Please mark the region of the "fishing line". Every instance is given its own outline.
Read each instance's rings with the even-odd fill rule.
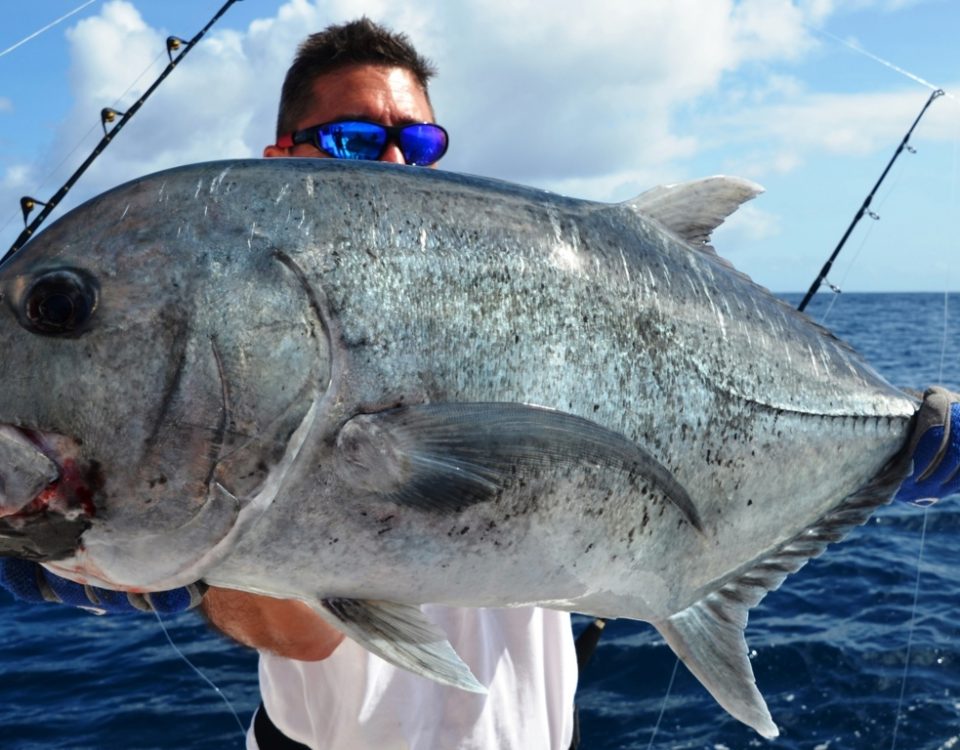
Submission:
[[[667,702],[670,696],[680,661],[678,658],[675,658],[673,668],[666,692],[664,696],[660,711],[651,735],[647,748],[647,750],[651,750],[652,747],[666,709]]]
[[[236,721],[245,743],[247,731],[238,714],[229,700],[219,687],[214,684],[199,668],[195,666],[173,641],[158,612],[154,609],[153,611],[160,626],[169,644],[183,661],[208,685],[219,695]]]
[[[944,285],[944,321],[941,345],[940,359],[937,382],[943,383],[946,352],[947,347],[949,324],[949,309],[950,267],[948,263]],[[951,182],[951,192],[949,206],[952,210],[957,204],[957,180],[960,173],[960,162],[958,162],[958,149],[960,149],[960,138],[954,140],[953,161],[953,178]]]
[[[824,282],[829,274],[836,259],[864,215],[876,216],[870,209],[873,199],[902,152],[906,150],[913,152],[913,147],[908,145],[911,135],[928,109],[936,99],[944,95],[944,90],[936,89],[931,94],[915,119],[903,137],[880,176],[867,195],[838,243],[826,261],[797,308],[800,312],[804,311],[808,304]]]
[[[940,88],[923,78],[900,67],[891,62],[886,60],[854,43],[843,39],[825,30],[816,28],[812,26],[807,26],[808,29],[827,37],[841,44],[858,53],[863,55],[900,74],[932,90],[936,90]],[[945,95],[952,99],[957,98],[947,92]]]
[[[913,606],[908,631],[908,638],[899,699],[896,711],[892,739],[891,750],[896,750],[898,732],[901,719],[911,655],[916,622],[916,615],[920,590],[920,580],[922,572],[922,562],[928,518],[928,508],[924,506],[920,545],[917,561],[917,573],[915,579]]]
[[[830,295],[830,301],[819,322],[825,325],[834,305],[839,298],[847,277],[856,263],[857,259],[862,251],[871,235],[875,222],[869,225],[840,279],[839,283]]]
[[[45,203],[28,196],[21,197],[21,206],[26,224],[29,215],[37,205],[43,205],[42,210],[38,214],[25,228],[11,246],[0,262],[14,253],[27,242],[37,229],[89,167],[165,79],[211,28],[237,0],[227,0],[224,4],[200,31],[189,42],[173,35],[167,38],[165,47],[170,61],[159,76],[135,102],[129,106],[126,112],[118,112],[108,108],[101,109],[101,120],[105,134],[90,154],[52,197]],[[112,123],[118,116],[119,120],[108,130],[106,126],[108,122]]]
[[[855,266],[860,254],[866,245],[872,233],[873,229],[879,220],[879,213],[872,223],[868,223],[867,229],[860,241],[849,262],[844,269],[836,288],[841,291],[845,286],[846,279]],[[903,162],[895,169],[893,180],[879,200],[877,206],[879,212],[889,197],[893,194],[903,175],[905,167]],[[830,301],[819,322],[825,325],[828,317],[833,307],[840,295],[840,291],[835,291],[831,296]]]
[[[77,141],[73,148],[67,153],[60,160],[40,181],[36,189],[41,189],[50,182],[54,175],[58,173],[64,166],[76,153],[90,137],[100,123],[95,121],[90,127]],[[165,53],[161,51],[141,72],[113,102],[114,107],[119,107],[120,102],[129,92],[151,69],[155,67]],[[14,219],[18,218],[19,214],[15,209],[0,228],[0,236],[6,230]]]
[[[31,40],[75,14],[97,1],[95,0],[88,0],[80,6],[64,15],[35,32],[29,35],[20,41],[0,52],[0,58]]]

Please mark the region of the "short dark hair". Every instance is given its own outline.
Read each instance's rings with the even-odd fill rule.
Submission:
[[[429,100],[426,84],[437,73],[431,62],[416,51],[406,34],[393,32],[365,17],[340,25],[332,25],[307,37],[299,46],[293,62],[287,72],[282,89],[277,121],[277,136],[290,132],[311,104],[313,82],[317,77],[353,64],[378,65],[403,68],[413,74]]]

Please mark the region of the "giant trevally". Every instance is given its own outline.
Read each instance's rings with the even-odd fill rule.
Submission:
[[[130,591],[162,590],[197,581],[304,601],[369,649],[399,666],[466,689],[483,690],[417,605],[538,606],[649,621],[724,708],[768,738],[778,733],[753,678],[743,633],[749,609],[788,575],[887,502],[910,466],[905,446],[919,402],[888,384],[848,347],[731,268],[708,246],[711,231],[760,188],[747,181],[720,177],[655,189],[621,205],[598,204],[486,179],[379,164],[300,159],[221,162],[188,166],[143,178],[99,196],[61,219],[0,266],[0,479],[0,536],[3,553],[34,559],[75,580]]]

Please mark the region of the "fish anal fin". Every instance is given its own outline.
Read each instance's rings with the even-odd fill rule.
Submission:
[[[462,661],[441,631],[427,619],[418,607],[385,601],[338,598],[325,598],[315,605],[318,614],[369,651],[395,666],[450,686],[477,693],[486,693],[486,689],[475,677],[468,666]]]
[[[711,595],[667,619],[654,624],[671,648],[724,709],[735,718],[751,727],[764,737],[770,739],[777,737],[779,733],[762,696],[757,688],[744,637],[747,609],[744,605]]]

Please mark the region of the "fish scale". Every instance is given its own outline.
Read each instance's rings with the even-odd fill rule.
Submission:
[[[726,710],[769,737],[777,731],[754,684],[743,635],[748,610],[801,565],[889,500],[909,466],[903,454],[918,401],[890,386],[847,346],[755,285],[712,252],[709,233],[760,188],[743,180],[719,177],[655,189],[621,205],[580,201],[482,178],[382,164],[273,159],[192,165],[143,178],[92,200],[56,223],[0,268],[0,292],[8,303],[0,320],[0,383],[0,422],[77,440],[78,456],[102,475],[92,511],[60,538],[46,564],[73,579],[116,588],[163,589],[203,579],[213,585],[300,599],[370,650],[399,666],[469,690],[484,690],[416,605],[501,606],[535,605],[650,621]],[[39,331],[29,315],[44,285],[65,284],[91,311],[62,335]],[[89,361],[89,354],[115,350],[139,364],[134,378]],[[0,518],[0,552],[18,553],[13,523],[37,529],[40,519]],[[18,369],[45,362],[44,389],[69,395],[66,403],[50,403]]]

